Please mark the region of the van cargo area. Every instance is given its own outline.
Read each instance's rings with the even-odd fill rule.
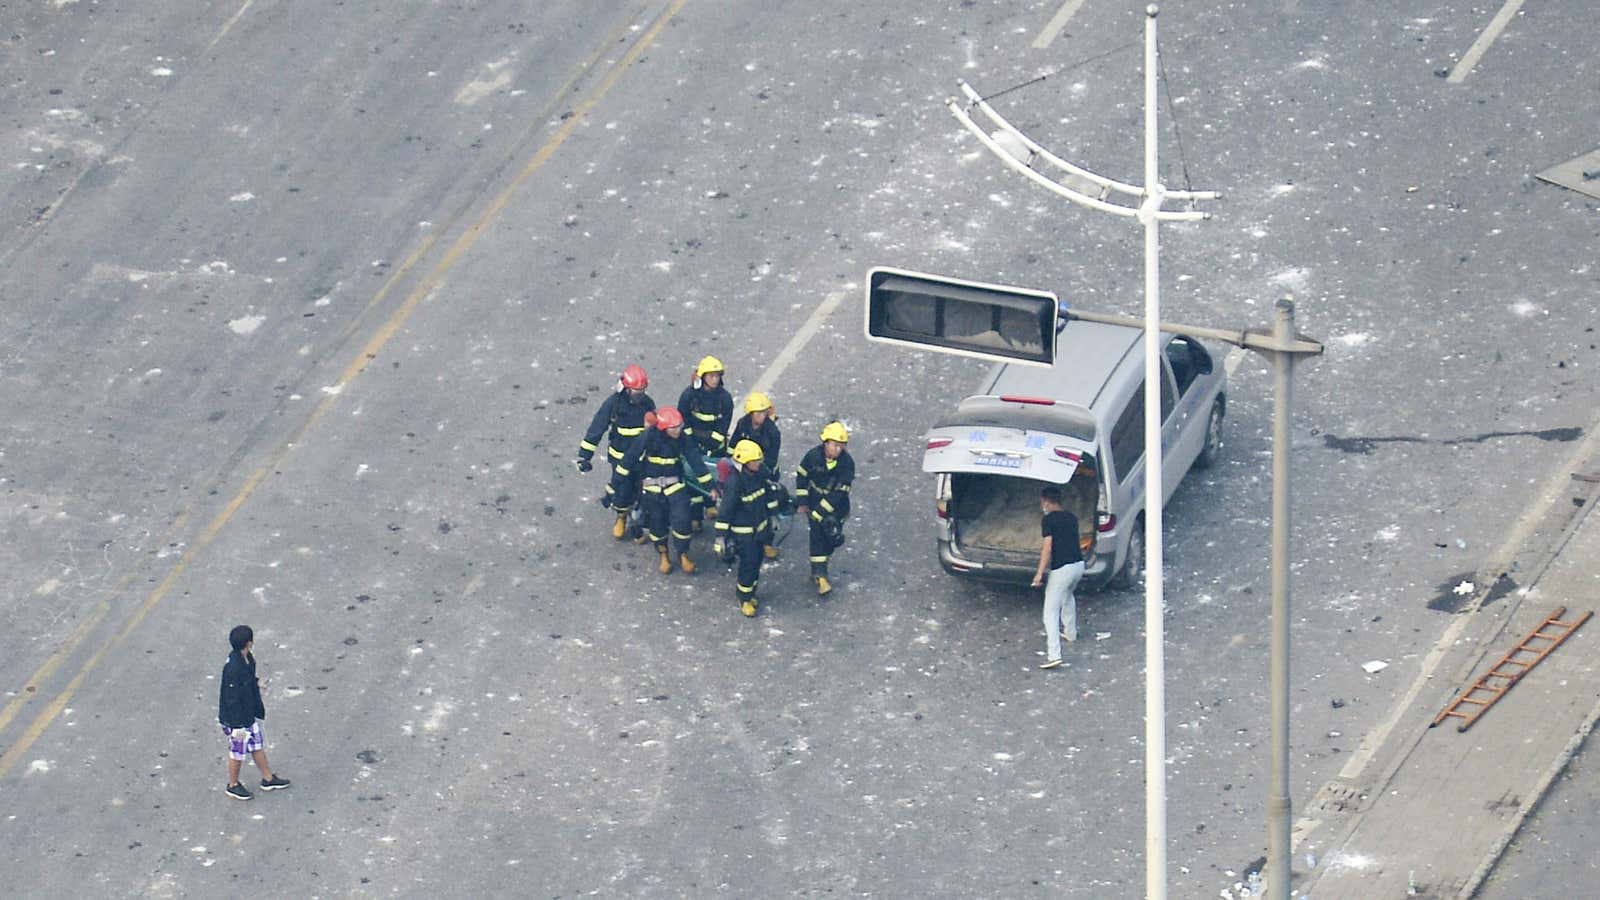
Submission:
[[[1049,482],[1000,474],[976,473],[955,473],[950,476],[949,514],[953,541],[963,556],[977,561],[1035,566],[1042,546],[1040,492]],[[1077,518],[1080,526],[1080,543],[1086,559],[1092,554],[1095,534],[1097,486],[1095,468],[1086,461],[1064,487],[1064,508]]]

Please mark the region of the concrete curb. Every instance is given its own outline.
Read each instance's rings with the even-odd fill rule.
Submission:
[[[1506,849],[1517,834],[1526,820],[1542,803],[1555,779],[1564,771],[1582,747],[1600,717],[1600,701],[1597,701],[1557,758],[1540,776],[1530,797],[1520,807],[1517,814],[1512,818],[1504,832],[1493,844],[1483,860],[1470,876],[1458,894],[1458,900],[1471,900],[1496,868]]]

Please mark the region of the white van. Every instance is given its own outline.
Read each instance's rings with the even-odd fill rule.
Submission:
[[[978,394],[964,400],[928,433],[922,470],[935,474],[939,560],[946,571],[955,575],[1021,583],[1032,581],[1041,548],[1039,494],[1044,484],[1063,484],[1067,509],[1079,519],[1087,585],[1126,588],[1142,583],[1144,487],[1143,330],[1135,327],[1074,321],[1060,333],[1054,367],[1000,364],[990,371]],[[1222,450],[1222,424],[1226,409],[1224,372],[1211,352],[1195,338],[1162,333],[1161,374],[1163,489],[1169,497],[1192,466],[1214,465]]]

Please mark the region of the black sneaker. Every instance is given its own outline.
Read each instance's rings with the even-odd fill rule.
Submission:
[[[269,780],[265,779],[261,780],[260,785],[260,789],[264,791],[268,791],[284,789],[290,787],[291,781],[275,776]]]
[[[226,788],[225,793],[231,798],[237,800],[246,801],[251,800],[253,795],[240,783],[236,783]]]

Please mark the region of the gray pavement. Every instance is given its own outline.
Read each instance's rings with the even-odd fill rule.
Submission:
[[[1600,493],[1589,480],[1576,479],[1556,500],[1552,516],[1566,522],[1550,556],[1528,575],[1526,587],[1498,596],[1480,590],[1460,636],[1376,757],[1375,776],[1342,779],[1329,785],[1307,815],[1315,821],[1300,842],[1303,860],[1320,861],[1296,887],[1317,900],[1407,896],[1474,897],[1530,814],[1564,774],[1600,715],[1600,630],[1590,618],[1463,732],[1454,718],[1429,728],[1437,712],[1561,608],[1560,622],[1575,623],[1600,608],[1600,575],[1593,563],[1600,554],[1600,518],[1590,513]],[[1588,864],[1583,853],[1571,853],[1566,868],[1553,874],[1531,855],[1522,860],[1521,871],[1500,880],[1481,896],[1561,897],[1589,879],[1577,877]],[[1593,476],[1587,466],[1574,474]]]
[[[1038,597],[948,579],[934,562],[929,479],[918,470],[922,431],[982,377],[979,364],[870,346],[860,338],[859,281],[877,263],[1057,289],[1082,308],[1136,312],[1139,235],[1125,223],[1067,208],[990,160],[941,106],[963,76],[987,92],[1054,75],[997,99],[1009,116],[1060,154],[1125,179],[1138,174],[1137,7],[1088,0],[1049,48],[1032,46],[1061,3],[917,2],[829,5],[723,0],[471,4],[79,3],[9,3],[0,56],[0,370],[7,388],[0,457],[0,870],[28,896],[648,895],[1131,896],[1143,869],[1141,608],[1117,592],[1083,598],[1085,642],[1062,671],[1039,673]],[[1479,570],[1530,502],[1529,489],[1587,437],[1600,396],[1592,321],[1594,202],[1527,176],[1593,147],[1595,59],[1586,46],[1587,3],[1543,3],[1517,19],[1463,85],[1434,74],[1484,27],[1473,4],[1283,3],[1169,8],[1162,21],[1170,109],[1163,177],[1228,192],[1213,221],[1163,232],[1163,294],[1169,318],[1234,328],[1262,324],[1276,295],[1297,295],[1301,327],[1331,348],[1296,385],[1294,796],[1312,798],[1403,696],[1429,647],[1459,619],[1449,586]],[[577,435],[625,362],[645,363],[658,400],[674,398],[696,357],[718,353],[738,394],[792,348],[774,387],[790,467],[831,415],[855,425],[859,507],[832,600],[816,602],[794,551],[765,572],[762,617],[738,617],[726,572],[667,578],[607,537],[598,477],[572,473]],[[1269,378],[1248,356],[1231,379],[1224,463],[1181,486],[1167,512],[1170,875],[1173,896],[1213,897],[1264,851]],[[242,805],[224,799],[214,689],[228,625],[258,628],[274,763],[296,786]],[[790,344],[831,297],[844,298],[802,346]]]

